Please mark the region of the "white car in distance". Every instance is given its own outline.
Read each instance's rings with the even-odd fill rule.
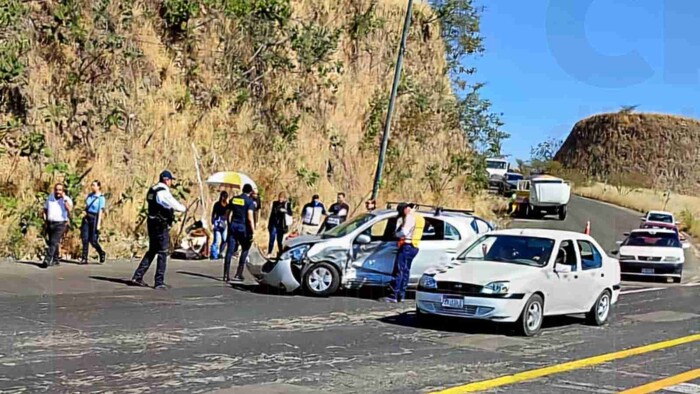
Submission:
[[[597,242],[590,236],[579,233],[551,230],[523,229],[511,229],[491,232],[481,237],[465,249],[451,264],[428,271],[421,277],[416,295],[417,316],[421,323],[427,323],[436,316],[442,316],[489,320],[497,322],[516,323],[516,329],[526,337],[539,333],[545,316],[576,314],[585,313],[589,322],[595,325],[604,325],[609,317],[612,305],[616,303],[620,293],[620,271],[618,261],[607,256]]]
[[[676,221],[674,214],[670,212],[662,211],[648,211],[641,219],[643,223],[661,223],[673,225],[677,227],[680,223]]]
[[[645,276],[670,278],[677,283],[681,282],[685,256],[684,249],[690,246],[681,242],[678,231],[669,229],[646,228],[644,229],[635,229],[625,234],[626,240],[617,243],[620,245],[619,251],[614,251],[615,254],[619,253],[619,259],[622,275],[631,276]]]

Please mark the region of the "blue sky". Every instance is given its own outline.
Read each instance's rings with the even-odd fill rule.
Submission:
[[[700,117],[700,0],[496,0],[482,3],[487,7],[482,18],[482,31],[485,38],[486,53],[480,58],[467,61],[478,68],[475,81],[487,82],[481,94],[493,102],[493,111],[504,113],[505,129],[513,135],[504,145],[504,153],[517,158],[529,158],[530,147],[549,137],[565,139],[576,121],[596,113],[618,110],[622,105],[639,105],[638,112],[658,112]]]

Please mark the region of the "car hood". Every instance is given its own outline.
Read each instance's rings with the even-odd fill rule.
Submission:
[[[619,252],[620,255],[631,256],[638,256],[661,257],[677,257],[682,258],[684,255],[683,249],[679,247],[664,247],[642,246],[621,246]]]
[[[309,244],[314,244],[328,240],[322,238],[318,235],[302,235],[286,240],[284,246],[288,248],[293,248],[300,245]]]
[[[457,264],[451,264],[436,268],[433,272],[436,272],[435,277],[436,281],[447,281],[476,284],[482,286],[495,281],[512,281],[526,277],[537,275],[541,268],[537,267],[506,263],[469,260],[471,261],[461,261]],[[430,271],[425,273],[431,273]]]

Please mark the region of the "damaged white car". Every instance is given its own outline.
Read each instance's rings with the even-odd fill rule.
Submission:
[[[283,252],[276,261],[268,261],[261,265],[248,264],[247,268],[260,283],[292,292],[301,287],[310,294],[318,296],[327,296],[342,288],[357,288],[368,285],[385,286],[391,280],[397,248],[397,240],[394,236],[398,214],[394,208],[362,214],[323,234],[293,238],[285,242]],[[409,286],[415,287],[423,272],[433,266],[450,260],[464,244],[474,240],[477,236],[493,230],[492,224],[471,214],[471,211],[451,210],[433,207],[426,211],[419,205],[419,212],[424,216],[426,223],[418,254],[413,262],[410,275]]]

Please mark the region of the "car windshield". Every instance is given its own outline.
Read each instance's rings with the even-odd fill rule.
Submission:
[[[623,244],[623,246],[642,246],[665,247],[682,247],[678,236],[676,233],[664,232],[654,232],[638,231],[630,234]]]
[[[673,217],[669,215],[665,214],[655,213],[650,213],[648,216],[647,220],[649,221],[658,222],[669,223],[673,223]]]
[[[510,181],[522,180],[523,178],[523,176],[518,174],[507,174],[507,180]]]
[[[482,260],[492,262],[517,264],[542,267],[546,265],[549,260],[552,253],[555,241],[551,239],[527,236],[505,235],[492,234],[484,236],[475,242],[463,253],[459,257],[460,260]]]
[[[372,220],[377,216],[369,213],[365,213],[330,230],[321,234],[322,238],[336,238],[343,237],[351,233],[365,224]]]
[[[507,165],[507,162],[501,161],[495,161],[487,160],[487,168],[492,169],[506,169]]]

